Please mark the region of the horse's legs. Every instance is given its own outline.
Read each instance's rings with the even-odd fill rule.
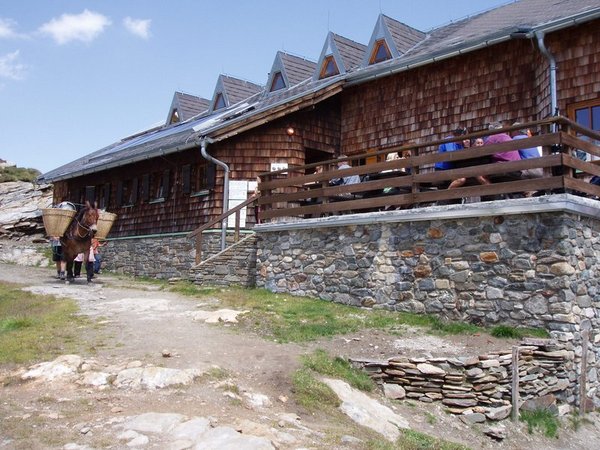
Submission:
[[[86,262],[86,271],[87,281],[90,282],[91,282],[94,275],[93,266],[94,263],[92,262]]]
[[[66,265],[67,273],[67,280],[72,280],[74,279],[73,274],[73,261],[67,261],[67,267]]]

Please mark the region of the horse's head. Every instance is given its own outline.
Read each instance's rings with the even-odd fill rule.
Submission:
[[[84,227],[88,228],[93,236],[97,230],[97,224],[99,217],[99,212],[97,206],[97,201],[92,206],[89,201],[86,201],[85,206],[83,210],[80,222]]]

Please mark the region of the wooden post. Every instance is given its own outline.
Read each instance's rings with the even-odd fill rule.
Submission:
[[[580,368],[579,391],[579,412],[580,416],[584,415],[587,411],[586,412],[587,396],[587,373],[588,351],[589,334],[589,330],[585,329],[581,331],[582,345],[581,359]]]
[[[235,225],[234,238],[234,242],[238,242],[239,238],[240,230],[240,216],[241,210],[237,210],[235,214]]]
[[[517,422],[519,417],[519,409],[520,405],[519,392],[519,346],[513,346],[512,349],[512,405],[511,418],[513,422]]]

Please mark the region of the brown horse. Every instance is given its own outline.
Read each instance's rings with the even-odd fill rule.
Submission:
[[[67,264],[67,281],[73,281],[73,262],[79,253],[84,253],[84,260],[86,264],[86,273],[88,282],[92,282],[93,272],[93,265],[88,263],[91,241],[97,230],[97,222],[99,217],[99,213],[96,202],[93,206],[86,200],[85,207],[81,209],[73,219],[64,235],[60,240],[62,245],[63,257]]]

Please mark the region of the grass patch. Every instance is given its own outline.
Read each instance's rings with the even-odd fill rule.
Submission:
[[[546,330],[537,328],[526,328],[514,327],[506,325],[499,325],[494,327],[490,330],[490,334],[495,337],[500,338],[505,338],[520,339],[526,337],[548,338],[549,334]]]
[[[542,431],[545,436],[550,438],[554,438],[558,437],[559,420],[551,411],[539,409],[532,411],[522,411],[519,419],[527,424],[528,431],[531,435],[536,430]]]
[[[35,169],[30,168],[8,167],[0,168],[0,183],[14,181],[21,181],[32,182],[42,173]]]
[[[316,339],[355,332],[365,329],[380,329],[396,334],[404,327],[421,327],[433,334],[442,335],[451,335],[483,333],[487,332],[496,337],[505,338],[539,337],[544,338],[549,336],[545,330],[530,328],[519,328],[501,325],[490,330],[465,322],[454,322],[445,320],[433,315],[379,310],[368,310],[307,297],[294,297],[289,295],[273,293],[264,289],[257,289],[205,287],[182,281],[169,286],[164,289],[202,300],[206,295],[218,298],[222,306],[250,311],[240,319],[240,326],[251,329],[260,335],[283,343],[312,341]]]
[[[468,447],[430,436],[414,430],[407,429],[402,431],[402,436],[396,441],[394,449],[395,448],[406,450],[468,450]]]
[[[17,287],[6,283],[0,283],[0,363],[25,363],[52,358],[65,353],[73,353],[79,350],[79,343],[75,332],[78,326],[88,322],[84,318],[77,316],[78,308],[75,301],[68,299],[58,299],[52,296],[39,296],[21,290]]]
[[[309,369],[305,368],[301,368],[294,372],[292,379],[293,391],[295,398],[299,405],[310,411],[325,410],[332,410],[340,405],[340,401],[335,393],[324,383],[316,379],[313,372]]]
[[[211,287],[198,286],[190,282],[180,281],[168,286],[168,290],[182,295],[194,297],[198,296],[207,295],[214,295],[219,292],[219,288]]]
[[[568,421],[571,429],[575,431],[579,431],[579,430],[583,424],[588,424],[590,425],[594,423],[594,422],[586,417],[581,415],[576,411],[574,412],[568,416]]]
[[[368,310],[307,297],[297,297],[273,293],[263,289],[246,289],[233,287],[225,288],[209,288],[197,286],[191,283],[179,283],[167,289],[202,300],[205,295],[219,298],[221,306],[251,311],[241,318],[240,325],[253,330],[258,334],[282,343],[293,342],[304,342],[337,335],[350,333],[365,329],[381,329],[395,334],[403,325],[424,327],[437,334],[454,334],[482,332],[481,328],[470,324],[457,322],[448,322],[431,315],[424,315],[377,310]]]
[[[345,380],[353,387],[360,390],[369,392],[373,391],[375,385],[369,376],[364,372],[354,368],[348,361],[340,357],[331,358],[323,349],[317,349],[312,354],[302,356],[302,362],[304,367],[312,370],[318,373]]]

